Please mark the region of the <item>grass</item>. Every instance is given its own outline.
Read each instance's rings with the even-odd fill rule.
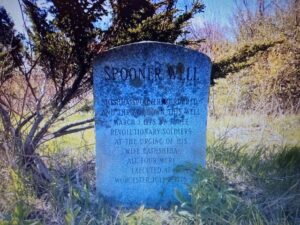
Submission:
[[[217,119],[218,118],[210,117],[208,119],[208,143],[212,143],[216,139],[225,139],[231,143],[238,143],[242,145],[246,144],[251,146],[262,145],[266,146],[277,145],[281,146],[288,145],[292,146],[296,145],[300,145],[300,114],[294,115],[288,115],[276,116],[260,114],[253,113],[244,115],[234,116],[226,115]]]
[[[218,118],[218,119],[211,116],[208,118],[207,133],[207,140],[208,144],[212,144],[217,140],[221,140],[226,139],[226,141],[233,144],[246,145],[254,147],[257,146],[300,146],[300,114],[295,115],[271,116],[260,114],[245,114],[247,115],[232,116],[228,115]],[[93,154],[95,145],[95,138],[94,129],[88,130],[65,136],[58,139],[54,139],[47,143],[42,150],[44,154],[52,154],[64,151],[68,156],[75,157],[84,153],[88,152]],[[91,117],[92,113],[78,113],[60,122],[57,126],[62,126],[77,121],[86,119]]]
[[[46,144],[42,150],[43,153],[47,155],[52,155],[56,153],[60,153],[63,151],[70,157],[76,156],[82,153],[87,151],[89,152],[94,150],[95,140],[94,130],[92,129],[83,131],[64,136],[57,139],[54,139],[46,143]],[[93,117],[93,112],[80,112],[75,114],[74,114],[57,123],[55,126],[59,128],[72,123],[79,121],[85,120]]]
[[[30,178],[23,177],[22,173],[8,168],[4,164],[0,166],[0,225],[13,224],[65,224],[70,225],[85,224],[156,225],[173,225],[228,224],[300,224],[300,163],[299,130],[298,126],[299,116],[290,116],[275,118],[261,116],[226,117],[217,120],[210,117],[208,124],[207,168],[192,168],[187,165],[178,170],[178,174],[182,170],[187,170],[194,175],[194,181],[190,188],[191,199],[184,199],[179,192],[174,193],[177,197],[179,203],[168,210],[160,210],[148,209],[142,206],[136,210],[130,210],[111,208],[101,199],[95,197],[94,148],[93,144],[94,140],[93,131],[70,135],[50,143],[42,149],[45,158],[50,166],[55,179],[49,189],[48,194],[41,197],[36,196],[29,182]],[[232,129],[240,129],[236,136],[230,133]],[[271,137],[273,132],[275,137],[280,136],[279,140]],[[243,135],[248,138],[242,139],[238,138]]]

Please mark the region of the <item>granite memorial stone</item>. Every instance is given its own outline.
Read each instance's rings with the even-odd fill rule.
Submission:
[[[96,182],[97,192],[108,200],[114,205],[133,208],[143,204],[147,207],[164,208],[177,201],[173,192],[177,189],[183,194],[187,196],[187,185],[192,181],[188,174],[174,172],[175,167],[186,163],[205,166],[206,148],[206,132],[207,114],[211,67],[211,61],[207,56],[199,52],[171,44],[155,42],[141,42],[114,48],[101,54],[95,59],[93,69],[96,142]]]

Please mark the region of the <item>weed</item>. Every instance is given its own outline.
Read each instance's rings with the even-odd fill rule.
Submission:
[[[0,225],[37,225],[42,224],[38,218],[29,218],[31,217],[35,217],[34,212],[32,209],[33,202],[35,197],[31,194],[34,193],[25,184],[21,177],[21,173],[10,168],[10,177],[9,184],[7,184],[7,193],[11,195],[9,199],[9,205],[7,209],[6,214],[5,212],[2,219],[0,216]]]
[[[271,126],[266,123],[263,131],[258,133],[264,135],[256,142],[233,142],[232,126],[240,127],[242,123],[242,117],[229,125],[229,132],[217,137],[211,136],[207,149],[207,168],[195,168],[189,165],[182,166],[179,170],[193,174],[194,180],[189,187],[189,194],[188,198],[177,191],[173,192],[180,203],[169,210],[162,210],[148,209],[142,206],[136,210],[128,210],[112,208],[97,196],[95,188],[94,154],[90,144],[93,140],[84,133],[60,139],[56,142],[49,142],[50,150],[45,146],[41,149],[53,175],[53,181],[45,195],[36,197],[30,177],[25,177],[21,173],[7,168],[6,164],[1,165],[0,202],[0,225],[13,224],[23,224],[76,225],[84,224],[95,225],[99,224],[108,225],[133,225],[137,224],[170,225],[230,224],[281,224],[285,225],[300,224],[300,150],[298,145],[280,145],[280,143],[295,143],[291,141],[287,142],[269,143],[266,135],[272,127],[278,127],[282,125],[281,121],[290,121],[286,119],[276,119],[276,124]],[[255,122],[252,116],[247,122],[251,129],[257,129],[261,122]],[[226,121],[213,121],[217,127],[225,126]],[[296,130],[292,122],[287,124],[290,128]],[[295,137],[291,135],[290,140]],[[278,130],[274,129],[278,135]],[[79,149],[76,145],[81,145]]]

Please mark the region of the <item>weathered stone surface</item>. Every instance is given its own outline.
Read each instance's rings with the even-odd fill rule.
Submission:
[[[172,172],[176,166],[188,163],[195,165],[205,165],[207,107],[210,82],[211,61],[205,54],[170,44],[154,42],[141,42],[112,49],[98,56],[94,63],[94,96],[96,135],[96,180],[97,192],[107,198],[112,204],[127,207],[136,207],[143,204],[147,207],[165,208],[176,201],[174,194],[175,189],[180,190],[183,194],[187,194],[186,186],[191,180],[188,174],[179,174]]]

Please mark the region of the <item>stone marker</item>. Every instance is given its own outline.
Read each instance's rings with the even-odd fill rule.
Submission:
[[[97,192],[106,198],[112,205],[133,208],[143,204],[147,207],[160,208],[166,208],[177,201],[173,192],[177,189],[183,194],[187,195],[187,185],[192,181],[188,174],[174,173],[175,167],[186,163],[205,166],[207,109],[210,82],[211,62],[207,56],[201,53],[175,45],[156,42],[140,42],[111,49],[98,56],[94,62],[94,96],[96,139],[96,182]]]

